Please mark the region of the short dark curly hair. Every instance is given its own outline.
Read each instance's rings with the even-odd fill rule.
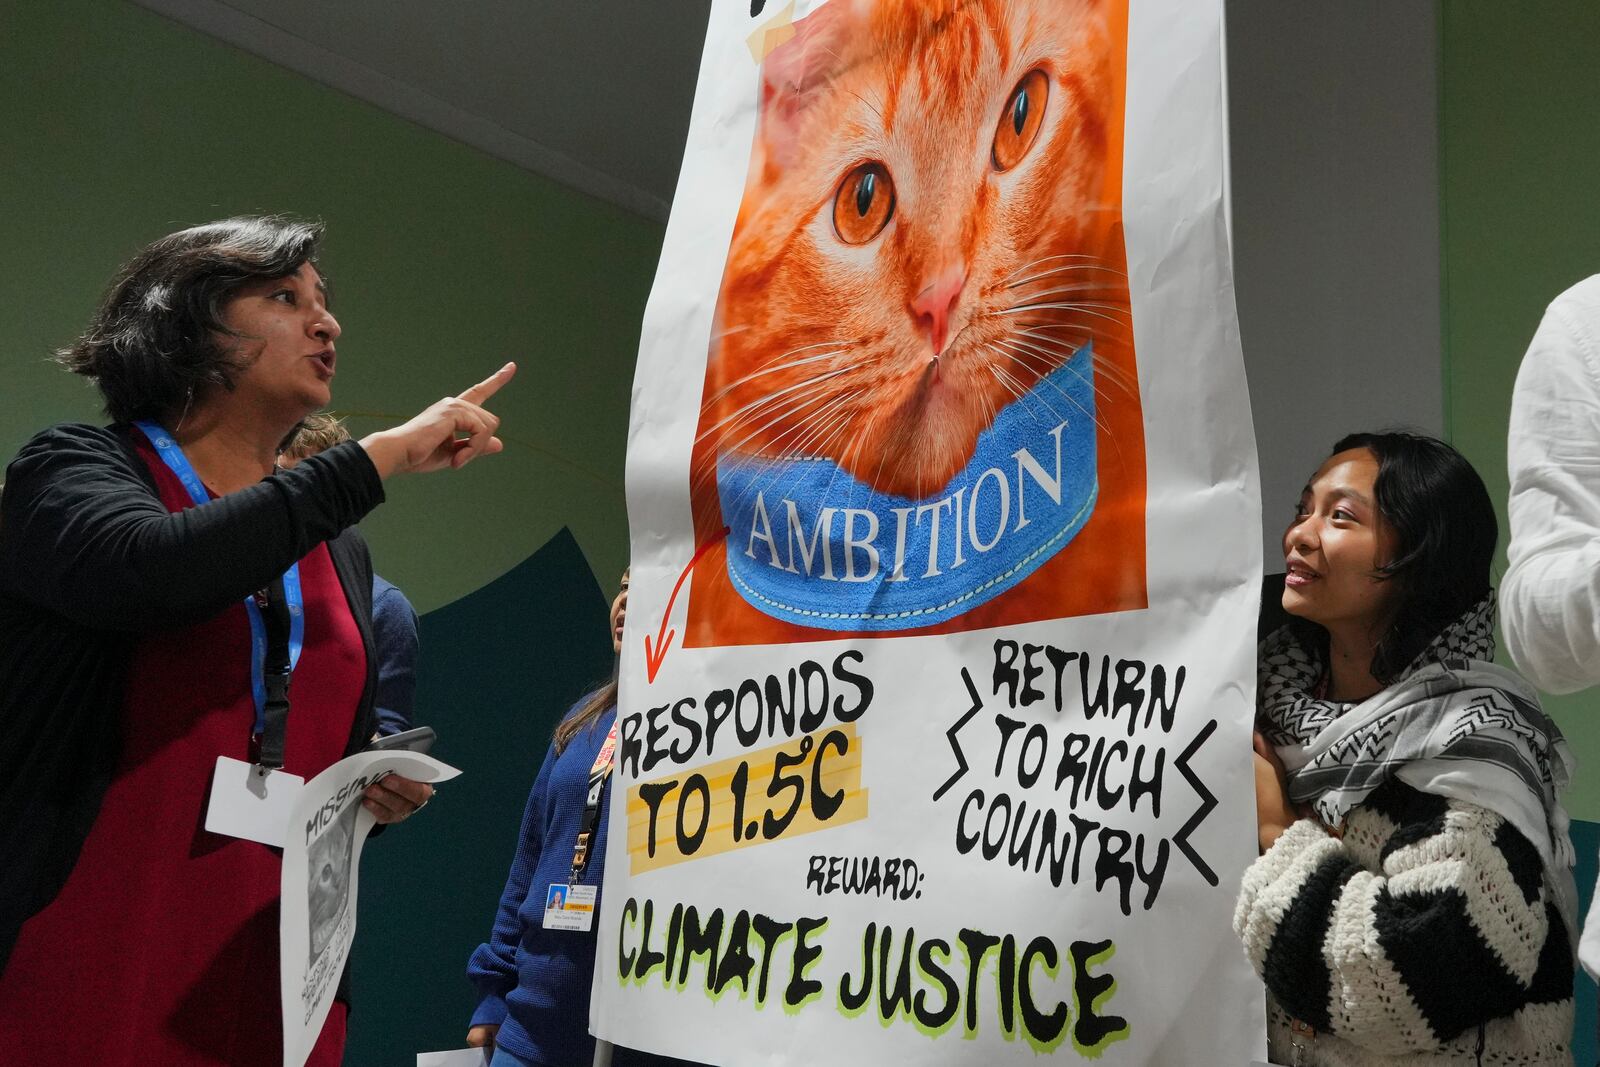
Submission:
[[[317,258],[323,225],[281,216],[240,216],[174,232],[150,244],[120,270],[80,339],[55,354],[58,363],[97,382],[107,414],[116,424],[142,419],[160,420],[179,413],[195,392],[208,385],[231,389],[241,367],[234,346],[218,339],[234,335],[221,321],[222,308],[232,294],[251,281],[284,277]]]

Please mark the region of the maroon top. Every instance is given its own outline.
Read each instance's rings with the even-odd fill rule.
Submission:
[[[121,760],[96,820],[62,893],[24,925],[0,983],[0,1033],[7,1034],[7,1062],[182,1067],[209,1065],[281,1067],[282,1043],[278,948],[280,853],[266,846],[203,830],[210,781],[219,754],[247,761],[255,713],[250,682],[250,626],[242,602],[195,626],[146,635],[136,646],[124,689]],[[348,746],[367,673],[362,641],[326,546],[320,544],[299,562],[305,614],[303,651],[292,684],[284,769],[309,779],[341,758]],[[169,512],[191,505],[187,492],[145,441],[136,442]],[[331,1067],[343,1056],[345,1010],[337,1004],[308,1064]]]

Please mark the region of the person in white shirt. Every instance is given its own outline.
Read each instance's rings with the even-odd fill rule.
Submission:
[[[1592,276],[1563,292],[1549,306],[1523,360],[1514,388],[1508,440],[1508,463],[1510,479],[1508,569],[1501,585],[1501,619],[1508,649],[1519,670],[1543,690],[1560,695],[1600,684],[1600,275]],[[1600,974],[1600,923],[1591,915],[1580,944],[1580,960],[1591,975]]]

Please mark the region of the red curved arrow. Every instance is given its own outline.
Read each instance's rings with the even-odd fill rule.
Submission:
[[[678,578],[669,597],[654,647],[648,634],[644,638],[648,683],[653,683],[676,632],[667,628],[675,599],[687,577],[703,555],[726,538],[731,530],[725,526],[720,533],[699,547]]]

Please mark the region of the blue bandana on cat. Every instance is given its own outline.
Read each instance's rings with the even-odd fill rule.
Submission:
[[[779,458],[726,454],[718,459],[718,486],[724,521],[730,530],[726,552],[730,581],[748,603],[770,616],[814,628],[856,631],[898,630],[932,625],[958,616],[1021,582],[1068,543],[1089,520],[1098,494],[1092,352],[1087,344],[1068,361],[1000,411],[992,425],[979,435],[974,458],[937,493],[921,501],[875,491],[824,458]]]

